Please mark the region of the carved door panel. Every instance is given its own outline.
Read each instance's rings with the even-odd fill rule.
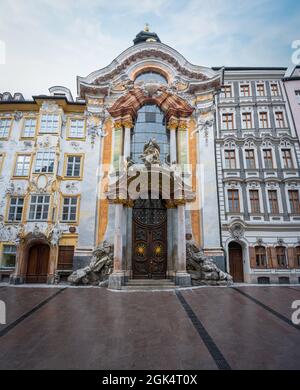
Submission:
[[[167,263],[167,211],[160,200],[137,200],[133,212],[133,276],[136,278],[154,278],[161,279],[166,277]]]
[[[26,282],[29,283],[46,283],[47,281],[48,270],[50,249],[48,245],[38,245],[31,248],[29,252],[27,269]]]

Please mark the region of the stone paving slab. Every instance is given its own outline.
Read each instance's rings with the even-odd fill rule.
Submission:
[[[67,289],[42,308],[13,329],[1,339],[0,362],[0,369],[189,369],[216,369],[216,365],[173,292],[120,294],[101,289]],[[10,288],[5,294],[11,294]],[[14,292],[14,299],[19,299]]]
[[[232,369],[300,369],[300,327],[298,330],[289,325],[255,303],[237,292],[232,288],[226,288],[221,291],[216,288],[210,288],[182,292],[185,298],[208,331],[210,335],[230,365]],[[275,306],[283,313],[287,314],[286,304],[290,305],[293,294],[288,298],[289,292],[280,293],[282,287],[274,288],[266,293],[263,288],[257,287],[245,288],[241,289],[246,289],[248,294],[269,303],[268,299],[277,302]],[[270,295],[274,294],[274,300]],[[269,298],[265,299],[268,293]]]
[[[0,327],[0,369],[151,369],[196,369],[280,369],[300,369],[300,328],[289,324],[291,302],[296,299],[300,299],[300,287],[251,287],[242,285],[236,287],[240,292],[232,288],[206,288],[182,290],[175,292],[112,292],[105,289],[91,288],[70,288],[63,290],[56,288],[5,287],[0,289],[0,300],[7,302],[8,324]],[[6,326],[11,327],[5,333]]]

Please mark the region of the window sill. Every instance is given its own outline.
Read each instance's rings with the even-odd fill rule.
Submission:
[[[10,179],[15,180],[29,180],[29,176],[14,176]]]
[[[74,181],[81,181],[84,179],[81,177],[69,177],[63,176],[62,180],[63,178],[63,180]]]

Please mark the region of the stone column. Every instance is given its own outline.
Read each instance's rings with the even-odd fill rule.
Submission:
[[[119,203],[115,205],[115,221],[114,244],[114,269],[113,273],[109,278],[109,289],[121,289],[124,284],[125,274],[123,267],[123,236],[122,232],[123,222],[123,204]]]
[[[170,161],[171,165],[177,163],[177,147],[176,132],[178,125],[178,119],[174,117],[171,117],[168,123],[168,128],[170,131]]]
[[[176,272],[175,283],[180,286],[185,287],[191,286],[191,276],[187,273],[186,266],[186,237],[185,214],[185,204],[179,204],[177,208],[177,233],[178,231],[177,239],[178,241],[177,246],[178,250],[177,259]]]
[[[122,124],[124,128],[124,160],[131,157],[131,130],[133,127],[133,122],[130,116],[127,118],[123,119]]]

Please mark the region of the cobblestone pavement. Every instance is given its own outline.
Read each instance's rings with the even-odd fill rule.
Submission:
[[[300,287],[239,286],[231,288],[204,288],[185,290],[154,292],[113,292],[99,288],[40,288],[0,286],[0,300],[5,302],[7,314],[7,325],[0,325],[0,369],[164,369],[300,369],[300,328],[291,322],[292,310],[291,306],[293,301],[300,300]]]

